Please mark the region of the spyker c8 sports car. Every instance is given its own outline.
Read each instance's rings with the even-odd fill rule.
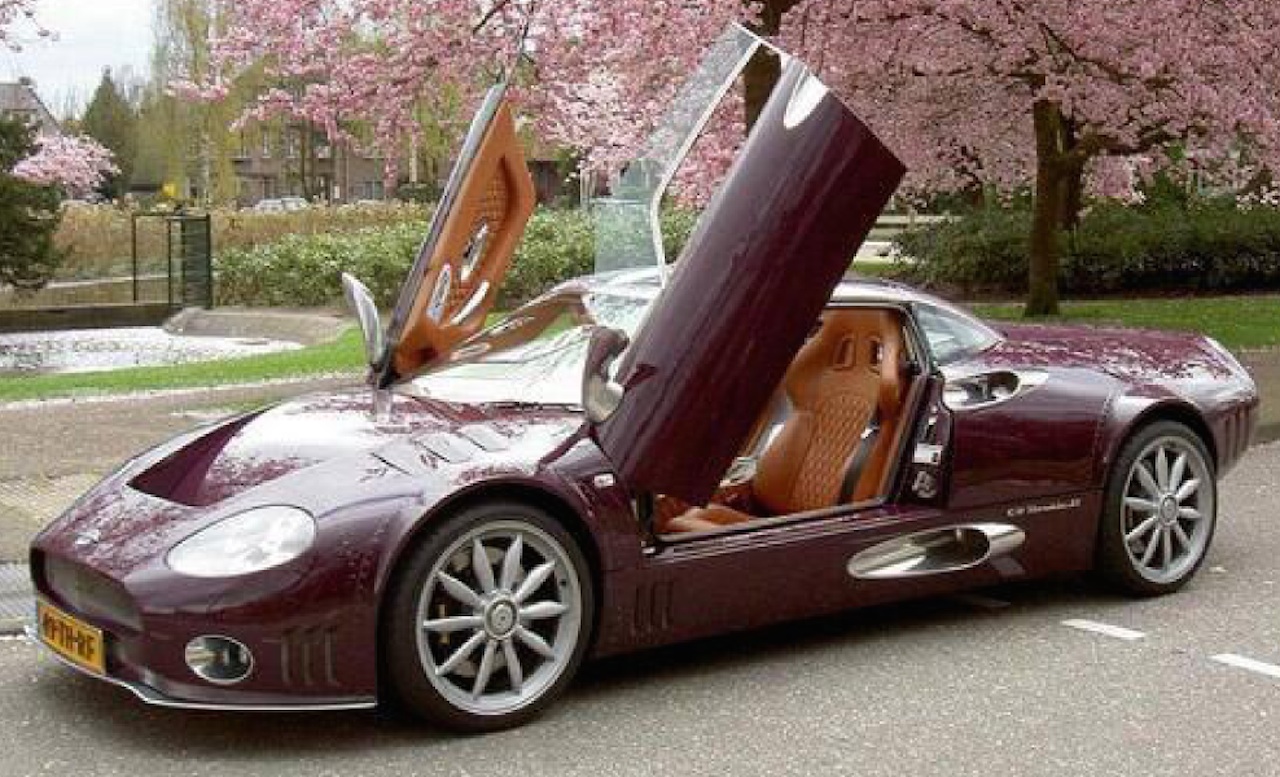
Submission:
[[[644,151],[595,206],[601,273],[559,286],[487,328],[485,324],[535,201],[503,86],[487,95],[387,328],[360,281],[344,279],[368,346],[370,387],[306,396],[195,430],[133,459],[90,491],[33,542],[37,638],[68,663],[159,705],[250,710],[357,708],[394,698],[429,720],[469,732],[518,725],[549,705],[588,656],[605,656],[854,607],[1091,569],[1132,595],[1166,594],[1187,583],[1205,557],[1218,516],[1215,484],[1247,447],[1257,408],[1257,389],[1236,360],[1214,341],[1194,335],[1024,325],[994,328],[943,301],[900,285],[844,278],[848,265],[905,173],[897,158],[802,64],[736,26],[716,41]],[[656,215],[676,169],[736,75],[756,56],[778,56],[781,80],[677,260],[668,264]]]

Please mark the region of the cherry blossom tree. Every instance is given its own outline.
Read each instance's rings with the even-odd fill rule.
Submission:
[[[70,196],[82,196],[92,192],[102,184],[106,177],[120,172],[112,160],[112,152],[91,138],[66,135],[52,135],[37,139],[35,153],[17,163],[12,172],[14,176],[38,185],[60,187]]]
[[[909,164],[909,188],[928,193],[990,185],[1006,192],[1030,186],[1035,195],[1027,312],[1032,315],[1056,312],[1060,234],[1076,225],[1088,189],[1096,195],[1132,199],[1139,179],[1175,161],[1210,172],[1250,165],[1255,171],[1280,169],[1280,102],[1274,99],[1279,51],[1271,37],[1280,22],[1280,5],[1264,0],[773,0],[760,3],[700,3],[692,20],[681,3],[560,0],[539,55],[538,86],[550,101],[543,111],[556,138],[599,151],[634,144],[645,122],[609,106],[610,99],[633,102],[637,114],[652,115],[662,108],[669,71],[682,68],[721,24],[736,17],[802,55]],[[744,101],[748,123],[774,80],[769,60],[756,60],[748,70]]]
[[[1247,153],[1257,165],[1271,167],[1280,159],[1280,119],[1275,98],[1277,49],[1271,37],[1279,19],[1274,2],[1177,0],[807,0],[787,18],[782,35],[815,60],[833,86],[890,139],[912,168],[916,187],[954,188],[975,181],[1010,188],[1032,180],[1035,199],[1027,312],[1032,315],[1056,312],[1060,229],[1073,226],[1081,210],[1087,175],[1103,194],[1125,194],[1136,174],[1170,163],[1175,148],[1208,165]]]
[[[11,174],[18,178],[40,186],[59,186],[69,193],[82,194],[92,191],[109,175],[119,171],[112,162],[110,152],[91,139],[78,137],[52,135],[35,139],[35,152],[13,164]],[[53,33],[39,24],[35,12],[36,0],[0,0],[0,44],[14,50],[22,49],[17,28],[21,24],[25,24],[34,30],[36,35],[43,38],[52,37]]]
[[[801,54],[896,149],[912,169],[909,186],[925,192],[991,186],[1007,191],[1030,185],[1035,194],[1028,314],[1056,311],[1059,238],[1080,214],[1088,186],[1105,196],[1132,196],[1134,181],[1178,157],[1211,171],[1226,163],[1273,170],[1280,159],[1280,116],[1276,115],[1277,47],[1269,37],[1280,21],[1280,5],[1266,0],[707,0],[544,0],[533,10],[530,65],[522,68],[517,94],[536,114],[545,140],[578,148],[591,166],[607,166],[630,157],[702,49],[729,20],[740,20]],[[287,114],[314,122],[335,138],[356,142],[355,126],[390,160],[420,131],[418,113],[473,98],[487,76],[512,66],[514,37],[532,8],[527,0],[218,0],[221,17],[208,72],[178,90],[214,99],[238,76],[258,68],[274,86],[260,94],[248,117]],[[751,62],[739,100],[741,115],[719,117],[687,178],[704,190],[757,113],[777,74],[777,65],[764,58]]]
[[[25,23],[34,30],[35,34],[40,37],[50,37],[52,33],[40,25],[36,19],[36,0],[0,0],[0,45],[4,46],[16,51],[22,48],[19,38],[15,28],[21,23]]]

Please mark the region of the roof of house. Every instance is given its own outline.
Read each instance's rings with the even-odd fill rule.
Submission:
[[[61,130],[58,122],[36,92],[31,82],[24,80],[18,82],[0,83],[0,116],[21,116],[36,124],[41,134],[58,134]]]

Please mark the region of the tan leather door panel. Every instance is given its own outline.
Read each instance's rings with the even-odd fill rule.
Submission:
[[[391,352],[383,373],[383,384],[409,378],[446,358],[452,349],[482,328],[536,203],[535,188],[520,145],[512,112],[504,100],[494,115],[468,168],[455,174],[461,176],[451,202],[447,194],[442,207],[448,207],[433,244],[429,238],[413,271],[421,275],[409,279],[404,291],[397,314],[403,316],[400,332],[393,321]]]

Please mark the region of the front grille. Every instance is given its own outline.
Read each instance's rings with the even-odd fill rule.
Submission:
[[[55,557],[43,557],[37,568],[46,588],[63,604],[75,612],[90,619],[102,619],[112,624],[136,631],[141,631],[141,619],[132,598],[119,584],[83,566]]]
[[[338,686],[335,661],[336,626],[316,626],[290,629],[284,631],[279,640],[272,640],[279,643],[281,681],[286,686],[299,687]]]

